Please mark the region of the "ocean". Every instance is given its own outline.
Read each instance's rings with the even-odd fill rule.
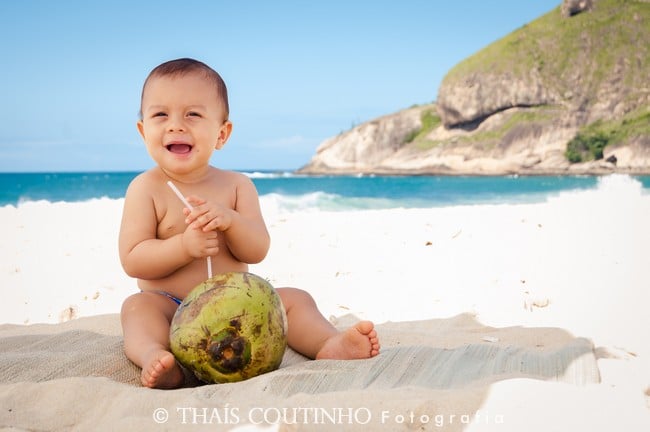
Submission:
[[[603,177],[591,176],[499,176],[495,177],[453,176],[310,176],[298,175],[285,171],[256,171],[243,173],[250,177],[256,185],[262,204],[286,211],[311,210],[343,211],[357,209],[422,208],[461,205],[490,204],[510,204],[543,202],[554,196],[562,194],[601,189],[607,184],[616,183],[621,187],[639,189],[645,194],[650,193],[650,176],[633,177],[625,175],[616,175]],[[86,173],[0,173],[0,206],[18,206],[29,201],[76,202],[102,198],[122,199],[128,185],[138,172],[90,172]]]

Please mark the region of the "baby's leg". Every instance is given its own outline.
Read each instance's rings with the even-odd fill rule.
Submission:
[[[380,346],[373,322],[361,321],[346,331],[340,332],[319,312],[316,304],[311,296],[305,291],[293,288],[280,288],[276,290],[281,298],[287,314],[288,324],[288,343],[291,348],[310,358],[323,359],[359,359],[372,357],[378,355]]]
[[[173,388],[178,387],[182,384],[184,377],[183,373],[169,349],[169,329],[170,323],[177,306],[173,301],[159,294],[148,292],[142,292],[128,297],[123,303],[121,317],[124,339],[125,353],[130,360],[142,369],[141,380],[144,386],[155,388]]]

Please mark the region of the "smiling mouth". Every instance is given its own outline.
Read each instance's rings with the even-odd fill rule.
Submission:
[[[167,150],[172,153],[179,154],[185,154],[189,153],[192,149],[192,146],[188,144],[174,143],[175,144],[170,144],[166,146]]]

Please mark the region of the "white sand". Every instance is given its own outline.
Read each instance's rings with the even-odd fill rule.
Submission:
[[[476,421],[467,430],[650,430],[650,252],[650,197],[641,193],[640,186],[626,177],[609,177],[597,191],[567,194],[540,204],[342,212],[281,212],[269,205],[263,207],[273,241],[271,251],[264,263],[250,267],[252,271],[270,279],[275,286],[298,286],[311,292],[326,316],[338,317],[350,314],[380,323],[448,318],[467,312],[486,327],[556,328],[593,341],[602,383],[582,386],[524,378],[500,380],[490,385],[477,413],[503,414],[504,424]],[[72,318],[118,313],[123,299],[136,290],[134,281],[123,275],[116,252],[122,200],[97,200],[85,203],[30,203],[0,208],[0,233],[5,242],[0,252],[0,279],[3,301],[0,307],[0,323],[26,324],[63,322]],[[415,405],[420,389],[404,389],[404,400]],[[0,414],[1,426],[21,427]],[[351,391],[339,396],[354,401],[355,393]],[[487,334],[484,343],[502,343]],[[441,430],[434,424],[427,424],[425,430]],[[458,344],[451,335],[448,344]],[[397,428],[393,421],[386,430]],[[52,384],[24,384],[28,387]]]

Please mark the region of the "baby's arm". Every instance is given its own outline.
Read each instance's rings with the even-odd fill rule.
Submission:
[[[224,232],[226,243],[230,251],[239,261],[251,264],[260,262],[267,254],[270,243],[270,238],[262,216],[257,192],[251,180],[242,175],[232,173],[235,178],[236,196],[234,208],[230,209],[194,196],[187,197],[189,201],[194,207],[192,211],[186,211],[187,217],[186,221],[192,227],[201,228],[205,233],[215,229]]]
[[[157,238],[157,227],[158,223],[152,198],[148,191],[152,189],[145,178],[138,177],[134,180],[127,190],[124,206],[119,238],[119,251],[121,262],[126,273],[132,277],[149,280],[163,278],[192,261],[196,255],[203,253],[207,255],[215,255],[218,250],[218,242],[215,235],[210,245],[214,245],[214,249],[205,246],[208,240],[203,240],[203,247],[205,251],[193,251],[187,246],[198,242],[192,240],[198,237],[206,237],[206,233],[201,233],[197,230],[172,236],[164,240]]]

